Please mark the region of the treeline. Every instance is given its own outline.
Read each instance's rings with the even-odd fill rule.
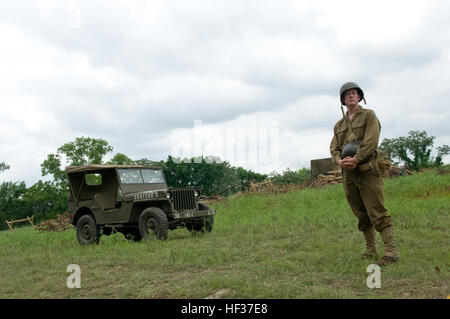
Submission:
[[[298,184],[303,183],[310,178],[310,170],[305,168],[298,171],[287,170],[282,173],[261,174],[239,167],[234,167],[219,158],[208,157],[185,159],[174,158],[170,156],[164,161],[153,161],[146,158],[133,159],[122,153],[117,153],[108,161],[103,160],[107,154],[113,152],[113,147],[105,140],[92,138],[80,137],[59,147],[55,153],[48,154],[46,158],[41,165],[42,176],[51,176],[51,181],[39,181],[30,187],[26,187],[25,182],[5,182],[0,185],[0,230],[8,228],[4,220],[15,220],[34,215],[37,223],[52,218],[65,211],[69,191],[67,178],[64,170],[66,166],[76,166],[94,164],[133,165],[149,165],[162,167],[169,187],[184,187],[189,186],[202,188],[204,195],[209,196],[220,192],[225,196],[248,189],[251,183],[257,183],[269,179],[280,185],[288,183]],[[9,169],[8,164],[0,163],[0,172]]]
[[[14,182],[5,182],[0,185],[0,230],[8,228],[4,220],[15,220],[34,215],[37,222],[52,218],[65,211],[69,191],[67,178],[64,170],[66,166],[76,166],[92,164],[145,165],[155,165],[163,167],[168,187],[182,187],[191,186],[203,188],[204,195],[209,196],[227,190],[222,195],[227,195],[248,189],[252,182],[256,183],[268,180],[278,185],[291,184],[299,185],[306,182],[311,176],[311,170],[306,168],[298,170],[287,169],[281,173],[261,174],[239,167],[233,167],[228,162],[212,157],[201,158],[181,159],[169,157],[164,161],[153,161],[146,158],[133,159],[122,153],[116,153],[109,161],[105,161],[105,156],[113,151],[113,147],[105,140],[92,138],[80,137],[59,147],[56,152],[48,155],[41,165],[42,176],[51,176],[51,181],[39,181],[30,187],[26,187],[24,181]],[[380,147],[385,153],[389,153],[392,163],[396,165],[403,164],[408,168],[416,171],[424,168],[442,166],[444,157],[450,154],[450,147],[446,145],[437,147],[437,157],[431,156],[435,137],[427,135],[426,131],[410,131],[406,137],[383,139]],[[8,164],[0,161],[0,173],[11,168]]]

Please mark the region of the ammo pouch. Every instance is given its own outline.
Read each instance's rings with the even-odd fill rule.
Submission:
[[[375,161],[371,161],[363,164],[358,164],[359,171],[362,172],[366,171],[370,169],[374,168],[378,171],[379,171],[378,166]]]
[[[389,168],[390,165],[385,165],[384,161],[384,157],[380,150],[376,149],[374,155],[371,159],[368,159],[368,162],[364,163],[361,164],[361,161],[358,165],[359,171],[362,172],[366,171],[370,169],[375,169],[378,175],[381,175],[382,177],[386,177],[388,176]]]

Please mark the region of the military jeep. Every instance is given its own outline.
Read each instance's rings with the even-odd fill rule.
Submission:
[[[70,221],[76,228],[76,235],[80,244],[86,245],[98,243],[101,235],[109,235],[116,232],[121,232],[127,239],[137,241],[143,239],[166,239],[169,231],[183,226],[192,231],[206,231],[211,232],[213,227],[215,211],[199,201],[201,194],[201,188],[169,188],[166,183],[162,168],[154,166],[118,165],[88,165],[86,166],[66,166],[66,173],[68,178],[70,191],[67,210],[70,217]]]

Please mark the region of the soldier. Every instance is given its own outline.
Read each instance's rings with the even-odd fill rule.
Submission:
[[[399,256],[394,243],[393,223],[384,205],[383,194],[383,183],[382,174],[378,165],[379,152],[377,149],[381,127],[380,123],[373,110],[364,108],[358,103],[362,100],[366,103],[363,90],[356,83],[347,82],[340,89],[341,107],[343,118],[334,125],[334,135],[330,145],[330,150],[333,162],[342,168],[343,184],[347,200],[358,221],[358,229],[363,233],[366,243],[366,251],[362,254],[361,258],[377,258],[376,235],[375,230],[379,232],[384,244],[384,256],[375,263],[382,266],[398,261]],[[347,111],[345,115],[342,105],[346,105]]]

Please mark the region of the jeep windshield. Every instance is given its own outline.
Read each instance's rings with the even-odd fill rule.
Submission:
[[[118,171],[122,184],[146,184],[165,183],[165,182],[162,170],[148,169],[119,169]]]

